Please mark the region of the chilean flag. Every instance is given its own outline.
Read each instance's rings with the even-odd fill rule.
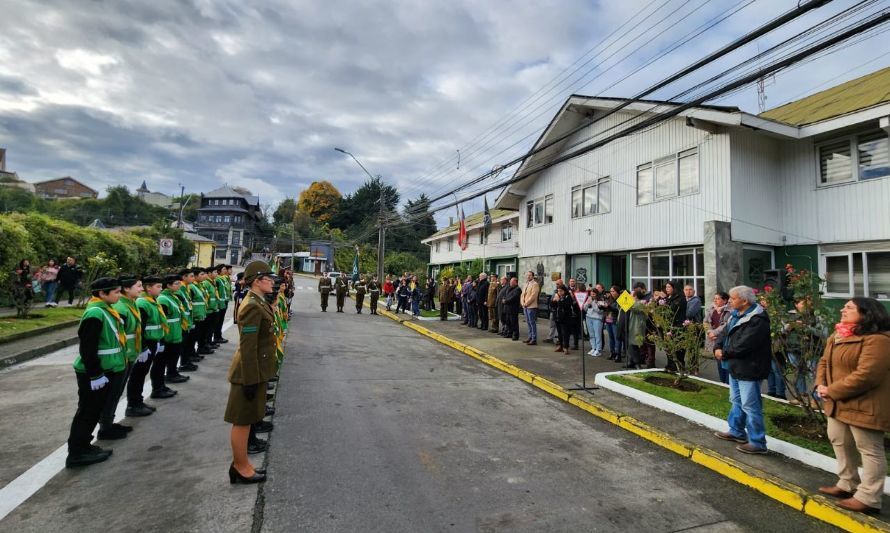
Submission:
[[[461,250],[466,250],[468,246],[467,234],[465,220],[464,212],[461,205],[459,212],[459,223],[458,244]]]

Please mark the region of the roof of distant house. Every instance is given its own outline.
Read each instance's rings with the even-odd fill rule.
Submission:
[[[236,197],[244,198],[250,205],[259,205],[259,200],[258,196],[244,194],[227,185],[224,186],[206,193],[203,193],[203,196],[209,198],[238,198]]]
[[[878,105],[890,101],[890,66],[883,69],[814,94],[767,111],[758,116],[798,126],[818,122]]]
[[[512,215],[518,216],[518,211],[503,209],[490,209],[490,213],[493,221]],[[465,224],[467,228],[472,226],[481,224],[483,220],[484,211],[465,216]],[[423,240],[430,239],[444,235],[459,229],[460,224],[459,220],[449,226],[440,230]]]
[[[183,237],[190,241],[197,242],[216,242],[211,239],[205,237],[196,233],[189,232],[184,230]]]
[[[56,178],[34,182],[33,183],[35,186],[54,182],[66,180],[70,180],[75,182],[87,189],[98,194],[98,191],[88,186],[82,182],[70,176],[64,176],[62,177]]]

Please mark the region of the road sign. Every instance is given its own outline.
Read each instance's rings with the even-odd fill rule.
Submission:
[[[159,239],[159,254],[165,256],[169,256],[173,255],[173,239]]]
[[[630,293],[625,289],[618,298],[617,302],[621,309],[627,313],[634,304],[634,300]]]
[[[585,301],[586,301],[587,297],[587,292],[578,291],[574,293],[579,308],[583,309]]]

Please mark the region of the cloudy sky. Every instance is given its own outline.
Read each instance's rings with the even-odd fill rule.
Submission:
[[[191,192],[207,191],[225,182],[249,188],[269,205],[296,195],[313,180],[329,179],[345,194],[359,186],[367,176],[334,146],[353,152],[370,171],[397,185],[404,199],[442,191],[525,150],[570,93],[627,96],[796,5],[798,0],[609,0],[485,0],[329,1],[96,0],[52,1],[0,0],[0,146],[8,149],[8,167],[30,182],[69,174],[100,190],[117,183],[136,189],[144,178],[151,189],[174,194],[182,183]],[[769,107],[890,65],[890,50],[883,35],[846,48],[773,79],[767,86]],[[715,72],[856,3],[838,0],[731,56],[708,72]],[[697,28],[737,10],[732,16],[625,81],[616,82]],[[759,104],[752,88],[719,102],[756,112]],[[657,95],[668,98],[689,84],[679,84]],[[571,76],[565,68],[584,67]]]

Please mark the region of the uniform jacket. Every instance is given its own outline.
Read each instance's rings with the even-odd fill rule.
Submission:
[[[248,292],[238,310],[239,346],[233,358],[228,374],[228,381],[233,384],[250,385],[266,382],[275,375],[277,364],[277,341],[275,327],[275,314],[271,306],[261,297],[252,292]]]
[[[337,296],[345,296],[348,291],[348,287],[347,283],[342,276],[336,278],[334,285],[335,291]]]
[[[451,285],[443,282],[439,288],[439,297],[440,305],[447,305],[451,303],[453,298],[453,289]]]
[[[325,294],[329,294],[332,289],[332,284],[331,279],[325,276],[319,279],[318,292]]]
[[[853,335],[845,338],[833,336],[828,340],[822,358],[818,361],[816,383],[827,386],[830,399],[824,400],[826,415],[853,426],[886,432],[890,430],[890,331],[861,336]]]
[[[500,285],[496,282],[489,283],[488,291],[486,297],[486,306],[490,308],[496,307],[497,303],[497,296],[500,289]]]

